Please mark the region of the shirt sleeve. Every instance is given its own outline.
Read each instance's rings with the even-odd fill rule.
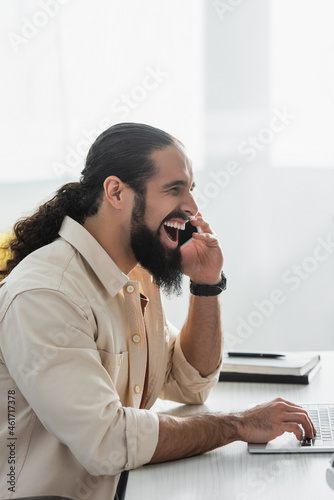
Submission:
[[[207,398],[212,388],[218,381],[221,363],[221,361],[217,367],[210,375],[203,377],[186,359],[181,348],[179,331],[168,321],[169,335],[169,356],[164,387],[159,397],[163,399],[167,399],[187,404],[202,404]]]
[[[112,380],[102,364],[94,338],[96,334],[96,324],[90,308],[70,299],[61,292],[49,290],[33,290],[19,294],[10,305],[0,325],[1,349],[4,360],[11,375],[22,393],[46,429],[69,447],[73,454],[85,469],[92,475],[114,475],[124,470],[136,468],[150,461],[155,451],[158,440],[159,423],[157,415],[149,411],[122,406]]]

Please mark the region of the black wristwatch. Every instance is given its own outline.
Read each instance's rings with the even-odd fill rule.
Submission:
[[[191,294],[199,296],[214,296],[219,295],[222,291],[226,289],[226,283],[227,281],[225,276],[223,272],[221,274],[221,281],[218,283],[214,285],[202,285],[193,283],[190,279],[190,290]]]

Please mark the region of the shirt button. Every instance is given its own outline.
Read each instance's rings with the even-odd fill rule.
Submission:
[[[133,293],[135,290],[134,286],[132,285],[128,285],[126,289],[128,293]]]
[[[122,358],[120,355],[118,362],[118,366],[121,366],[122,364]]]
[[[141,339],[140,335],[136,334],[134,336],[133,334],[132,340],[134,343],[138,343],[142,340]]]
[[[136,394],[140,394],[141,390],[141,387],[139,385],[135,385],[134,388],[134,390]]]

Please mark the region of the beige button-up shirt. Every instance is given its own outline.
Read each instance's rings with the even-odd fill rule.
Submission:
[[[186,403],[202,403],[217,380],[219,369],[207,377],[202,377],[186,360],[182,352],[177,331],[165,318],[159,291],[146,271],[138,266],[127,276],[123,274],[96,240],[78,223],[66,216],[56,241],[32,253],[22,261],[0,285],[0,381],[1,393],[0,416],[0,498],[9,498],[33,495],[61,495],[76,499],[113,500],[120,472],[138,467],[150,461],[157,445],[159,425],[157,415],[149,410],[158,396]],[[140,293],[149,299],[143,318]],[[145,401],[142,401],[147,365],[149,374]]]

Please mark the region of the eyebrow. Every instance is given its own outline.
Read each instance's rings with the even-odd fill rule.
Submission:
[[[188,184],[187,181],[180,180],[177,180],[173,181],[164,185],[163,188],[166,189],[171,188],[169,187],[180,186],[187,187]],[[195,186],[195,182],[193,182],[191,186],[191,188],[192,190]]]

